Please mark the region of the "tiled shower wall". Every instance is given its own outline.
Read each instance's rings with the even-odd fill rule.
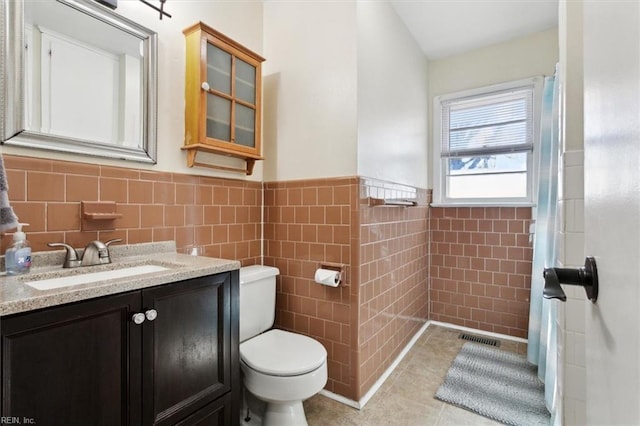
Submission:
[[[427,191],[363,178],[360,188],[360,291],[358,345],[360,354],[359,395],[363,396],[382,375],[398,356],[418,330],[424,325],[428,318],[429,304],[428,275],[429,231]],[[367,201],[368,196],[384,199],[410,198],[418,200],[418,207],[386,206],[369,207]]]
[[[588,302],[582,289],[577,286],[564,286],[567,299],[565,304],[557,302],[558,344],[558,391],[563,403],[564,425],[582,425],[587,423],[586,418],[586,319],[585,312]],[[580,150],[564,151],[561,157],[561,164],[559,176],[560,194],[558,205],[558,211],[561,219],[556,248],[558,255],[558,265],[565,267],[578,267],[583,265],[585,253],[584,244],[584,151]]]
[[[432,309],[430,319],[523,338],[527,338],[532,259],[532,248],[529,242],[529,226],[531,219],[531,208],[491,207],[432,208],[430,217],[431,223],[431,268],[430,272]]]
[[[220,179],[173,173],[164,173],[62,161],[5,155],[4,159],[9,185],[9,199],[21,222],[30,223],[25,229],[34,251],[50,250],[47,242],[64,242],[75,247],[83,247],[92,240],[99,239],[103,241],[114,238],[122,238],[124,244],[170,240],[175,240],[178,248],[193,244],[204,246],[207,256],[240,260],[244,266],[261,262],[261,225],[262,183],[225,179]],[[113,230],[97,231],[81,231],[81,201],[115,201],[122,217],[112,222]],[[2,254],[11,242],[11,236],[5,235],[2,240]]]

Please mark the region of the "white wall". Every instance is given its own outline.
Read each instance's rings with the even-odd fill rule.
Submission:
[[[467,53],[429,61],[429,79],[430,99],[438,95],[515,80],[538,75],[553,75],[558,58],[558,29],[551,29],[539,33],[479,49]]]
[[[462,54],[435,60],[429,61],[429,105],[433,105],[433,98],[439,95],[541,75],[553,75],[559,57],[558,48],[558,29],[552,29],[538,33]],[[433,135],[430,131],[429,138],[431,148],[433,141]],[[432,129],[432,117],[429,116],[430,129]],[[433,182],[431,175],[429,182]]]
[[[265,181],[276,181],[343,176],[354,176],[357,172],[357,63],[356,2],[299,1],[269,1],[264,3],[264,54],[267,59],[264,66],[264,129]]]
[[[222,172],[198,167],[190,169],[186,166],[186,153],[180,150],[184,137],[184,92],[185,70],[185,42],[182,30],[196,22],[202,21],[258,53],[263,52],[263,5],[260,1],[233,2],[218,0],[203,1],[193,0],[169,1],[165,6],[172,17],[159,20],[158,13],[137,0],[119,0],[116,12],[157,32],[159,41],[158,50],[158,162],[155,166],[129,162],[66,154],[62,154],[39,150],[2,146],[3,153],[45,158],[53,158],[88,163],[114,165],[158,171],[164,171],[228,177],[240,179],[244,178],[243,174]],[[248,180],[262,180],[262,162],[258,161],[253,174]],[[218,156],[216,161],[242,166],[241,160]],[[197,160],[201,160],[200,153]]]
[[[357,175],[425,188],[427,188],[428,152],[427,134],[428,114],[427,60],[419,46],[390,5],[383,2],[359,2],[357,12],[358,42],[358,108]]]
[[[173,17],[159,20],[156,12],[135,0],[120,0],[116,12],[158,32],[158,164],[152,165],[3,146],[4,153],[153,170],[227,177],[243,179],[244,175],[197,167],[190,169],[186,167],[186,153],[182,151],[184,127],[184,42],[183,29],[200,20],[267,58],[263,70],[263,154],[266,160],[257,162],[251,180],[288,180],[361,175],[426,188],[427,142],[426,60],[393,9],[385,2],[269,1],[230,2],[219,0],[207,1],[185,0],[165,3],[167,10]],[[199,153],[199,161],[241,166],[242,160]]]

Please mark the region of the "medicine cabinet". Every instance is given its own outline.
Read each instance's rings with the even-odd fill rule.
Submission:
[[[261,159],[261,107],[262,84],[261,65],[264,59],[257,54],[203,23],[199,22],[183,31],[186,38],[185,127],[185,140],[182,149],[188,151],[187,161],[188,167],[201,166],[252,174],[255,161]],[[205,152],[243,158],[247,168],[236,168],[200,162],[195,159],[199,152]]]

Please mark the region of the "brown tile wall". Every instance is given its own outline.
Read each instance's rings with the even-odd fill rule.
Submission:
[[[264,263],[279,267],[276,321],[279,327],[310,335],[323,343],[329,352],[329,380],[326,389],[356,401],[366,393],[404,347],[426,318],[526,338],[532,249],[528,242],[529,208],[426,208],[427,192],[357,177],[264,183]],[[58,241],[82,248],[93,239],[123,238],[123,243],[175,240],[179,248],[193,244],[205,246],[207,256],[241,260],[243,265],[261,263],[262,183],[5,155],[4,159],[10,188],[8,196],[21,221],[32,224],[26,230],[35,251],[48,250],[47,242]],[[81,231],[80,201],[114,201],[123,217],[114,221],[115,230]],[[346,278],[343,286],[333,289],[313,283],[315,269],[325,262],[345,265]],[[366,197],[418,197],[421,207],[367,207]],[[12,238],[5,234],[0,241],[3,254]]]
[[[389,367],[428,318],[429,301],[428,278],[429,229],[427,195],[426,191],[367,179],[363,179],[361,187],[360,228],[360,292],[358,346],[360,354],[359,395],[363,396]],[[413,207],[369,207],[366,201],[371,194],[376,198],[417,198],[420,205]]]
[[[531,216],[531,208],[434,208],[430,209],[431,235],[431,319],[487,331],[527,338],[532,258],[532,251],[528,233]]]
[[[124,244],[169,240],[175,240],[179,249],[193,244],[204,246],[207,256],[239,260],[245,265],[261,263],[261,235],[262,183],[171,173],[164,173],[71,162],[5,155],[4,159],[9,185],[9,199],[21,222],[31,223],[25,229],[34,251],[50,250],[47,242],[64,242],[75,247],[83,247],[89,242],[96,239],[122,238]],[[81,231],[81,201],[116,201],[118,210],[123,216],[113,222],[114,230]],[[2,254],[11,242],[11,236],[5,234],[0,243]]]
[[[264,227],[265,249],[265,264],[278,267],[276,326],[310,336],[321,342],[328,351],[328,368],[329,378],[326,389],[352,399],[357,399],[357,352],[356,327],[358,296],[358,270],[355,266],[358,258],[358,178],[343,178],[265,183],[265,222]],[[314,283],[315,270],[325,262],[345,265],[346,279],[340,287],[333,288]]]
[[[313,180],[265,183],[265,263],[279,267],[276,326],[318,338],[328,350],[329,379],[326,389],[354,400],[359,400],[388,367],[428,316],[428,245],[426,191],[420,193],[422,207],[368,207],[365,199],[368,195],[397,198],[399,194],[416,197],[416,189],[355,178]],[[328,288],[313,282],[315,269],[326,262],[344,264],[347,272],[346,282],[338,288]]]

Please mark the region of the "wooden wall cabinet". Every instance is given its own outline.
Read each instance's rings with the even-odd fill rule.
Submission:
[[[261,160],[262,73],[260,68],[264,58],[203,23],[200,22],[184,30],[186,42],[185,121],[185,140],[182,149],[188,152],[187,160],[189,168],[195,165],[234,171],[240,171],[250,175],[256,160]],[[240,169],[203,163],[196,161],[196,154],[201,151],[237,157],[246,160],[246,169]]]
[[[168,425],[239,425],[241,405],[241,385],[239,361],[238,300],[238,270],[79,302],[1,318],[2,344],[2,418],[30,418],[34,424],[55,426],[84,425],[103,426],[122,425],[137,426]],[[134,314],[143,314],[135,322]]]

